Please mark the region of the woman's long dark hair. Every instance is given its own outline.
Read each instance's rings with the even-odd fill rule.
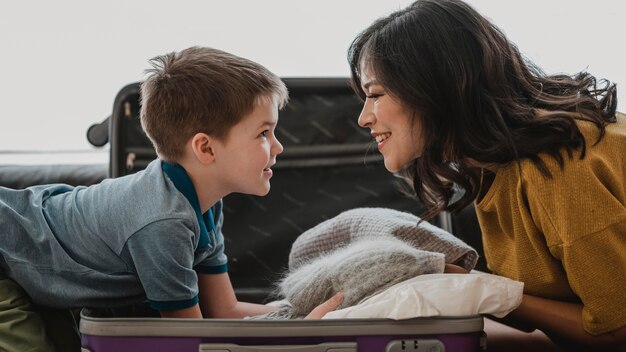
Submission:
[[[574,150],[580,148],[583,159],[587,147],[575,120],[587,120],[599,127],[601,139],[607,124],[616,121],[616,86],[605,80],[598,83],[592,74],[582,72],[575,75],[547,75],[520,54],[516,46],[496,27],[467,4],[458,0],[419,0],[408,7],[376,21],[356,37],[349,49],[348,56],[354,89],[363,100],[365,95],[361,87],[361,65],[364,61],[379,84],[413,111],[413,119],[419,119],[425,141],[423,154],[399,173],[412,181],[412,188],[428,210],[423,216],[427,221],[443,210],[459,211],[473,201],[478,194],[481,175],[476,165],[469,164],[469,159],[487,164],[492,163],[503,164],[528,158],[547,176],[551,176],[537,153],[544,152],[553,157],[563,166],[563,147],[571,159]],[[456,183],[464,192],[461,198],[452,204]],[[546,109],[546,113],[538,114],[538,109]]]

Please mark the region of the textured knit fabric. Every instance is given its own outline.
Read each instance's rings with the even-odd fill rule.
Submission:
[[[578,122],[587,142],[586,158],[580,160],[580,152],[575,152],[572,160],[564,153],[566,166],[562,170],[554,159],[543,155],[542,159],[552,174],[552,178],[545,177],[528,159],[499,169],[487,194],[476,206],[477,214],[482,230],[485,255],[489,267],[494,273],[525,283],[525,293],[556,300],[583,302],[583,328],[591,334],[605,333],[626,325],[626,116],[618,114],[618,123],[608,125],[603,140],[594,146],[599,133],[592,123]]]
[[[223,252],[222,219],[221,210],[216,212],[214,230],[207,230],[205,219],[198,220],[198,206],[177,188],[196,193],[183,169],[172,164],[173,182],[163,169],[164,165],[158,160],[151,163],[144,171],[117,179],[109,179],[89,187],[73,187],[61,184],[29,187],[23,190],[0,189],[0,276],[12,278],[25,290],[35,303],[58,308],[119,306],[132,304],[147,299],[160,310],[177,309],[196,304],[198,292],[196,269],[224,271],[226,267],[226,258]]]
[[[412,214],[386,208],[357,208],[346,211],[311,228],[298,237],[292,246],[289,258],[289,270],[293,271],[303,264],[323,254],[365,237],[381,237],[390,236],[400,239],[421,250],[440,253],[444,254],[446,263],[459,265],[469,271],[476,265],[478,255],[476,251],[459,239],[447,232],[427,222],[418,223],[420,219]]]
[[[318,305],[325,301],[338,292],[342,292],[344,296],[340,308],[348,307],[357,304],[362,300],[376,293],[395,284],[422,274],[442,273],[444,269],[444,255],[440,253],[430,252],[419,250],[404,242],[390,236],[381,236],[372,238],[360,238],[356,241],[312,260],[289,273],[280,283],[280,293],[292,306],[296,316],[306,315]]]
[[[344,298],[341,308],[354,305],[366,298],[400,282],[422,274],[443,273],[445,263],[454,263],[463,267],[469,271],[475,266],[478,256],[476,251],[454,236],[426,222],[418,224],[419,218],[411,214],[384,208],[357,208],[342,213],[315,226],[298,237],[292,246],[289,259],[289,270],[278,284],[277,295],[292,306],[266,316],[264,318],[277,319],[302,317],[337,292],[343,292]]]

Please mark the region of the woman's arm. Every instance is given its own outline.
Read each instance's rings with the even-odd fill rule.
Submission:
[[[501,321],[512,326],[531,326],[542,331],[558,344],[564,346],[578,346],[582,345],[600,348],[606,347],[612,349],[619,348],[626,349],[626,326],[611,332],[598,335],[591,335],[583,329],[582,320],[582,310],[583,306],[581,304],[558,301],[542,298],[525,294],[519,307]]]
[[[454,264],[445,264],[444,271],[444,273],[459,273],[464,274],[468,273],[468,271],[462,267]]]

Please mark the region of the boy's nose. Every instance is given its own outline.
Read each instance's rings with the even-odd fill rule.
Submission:
[[[283,146],[278,139],[275,139],[274,148],[273,148],[275,153],[273,154],[276,155],[277,155],[283,152],[284,149]]]

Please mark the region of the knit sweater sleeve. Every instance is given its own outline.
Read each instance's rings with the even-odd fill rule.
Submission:
[[[583,304],[582,320],[585,330],[593,334],[597,334],[609,332],[626,325],[626,274],[626,223],[626,219],[606,228],[554,249],[555,253],[561,260],[569,282],[573,290],[580,298]]]
[[[586,122],[579,122],[587,142],[586,156],[581,159],[579,149],[570,159],[565,151],[563,168],[552,158],[543,154],[542,158],[552,177],[547,177],[529,160],[511,164],[498,170],[496,177],[487,194],[475,207],[483,235],[483,244],[488,266],[495,273],[524,283],[524,292],[531,295],[560,301],[580,301],[583,305],[583,328],[590,333],[597,334],[612,331],[626,324],[626,227],[626,160],[622,151],[626,148],[626,118],[620,115],[618,123],[609,125],[601,142],[596,144],[598,133],[594,125]]]
[[[571,165],[563,171],[552,167],[553,178],[547,178],[529,171],[523,165],[524,176],[521,181],[516,177],[517,171],[515,167],[498,174],[489,198],[484,199],[476,208],[482,231],[485,254],[489,268],[495,273],[524,283],[524,292],[534,296],[563,301],[580,301],[583,306],[583,328],[591,334],[605,333],[626,325],[626,251],[626,208],[602,184],[601,179],[579,169],[570,173]]]
[[[578,159],[577,155],[561,169],[551,161],[547,163],[554,177],[548,178],[538,175],[537,169],[525,168],[524,183],[531,215],[543,235],[550,252],[561,264],[570,287],[583,304],[583,328],[593,334],[609,332],[626,325],[626,258],[626,200],[624,196],[624,174],[617,164],[592,151],[585,159]]]

